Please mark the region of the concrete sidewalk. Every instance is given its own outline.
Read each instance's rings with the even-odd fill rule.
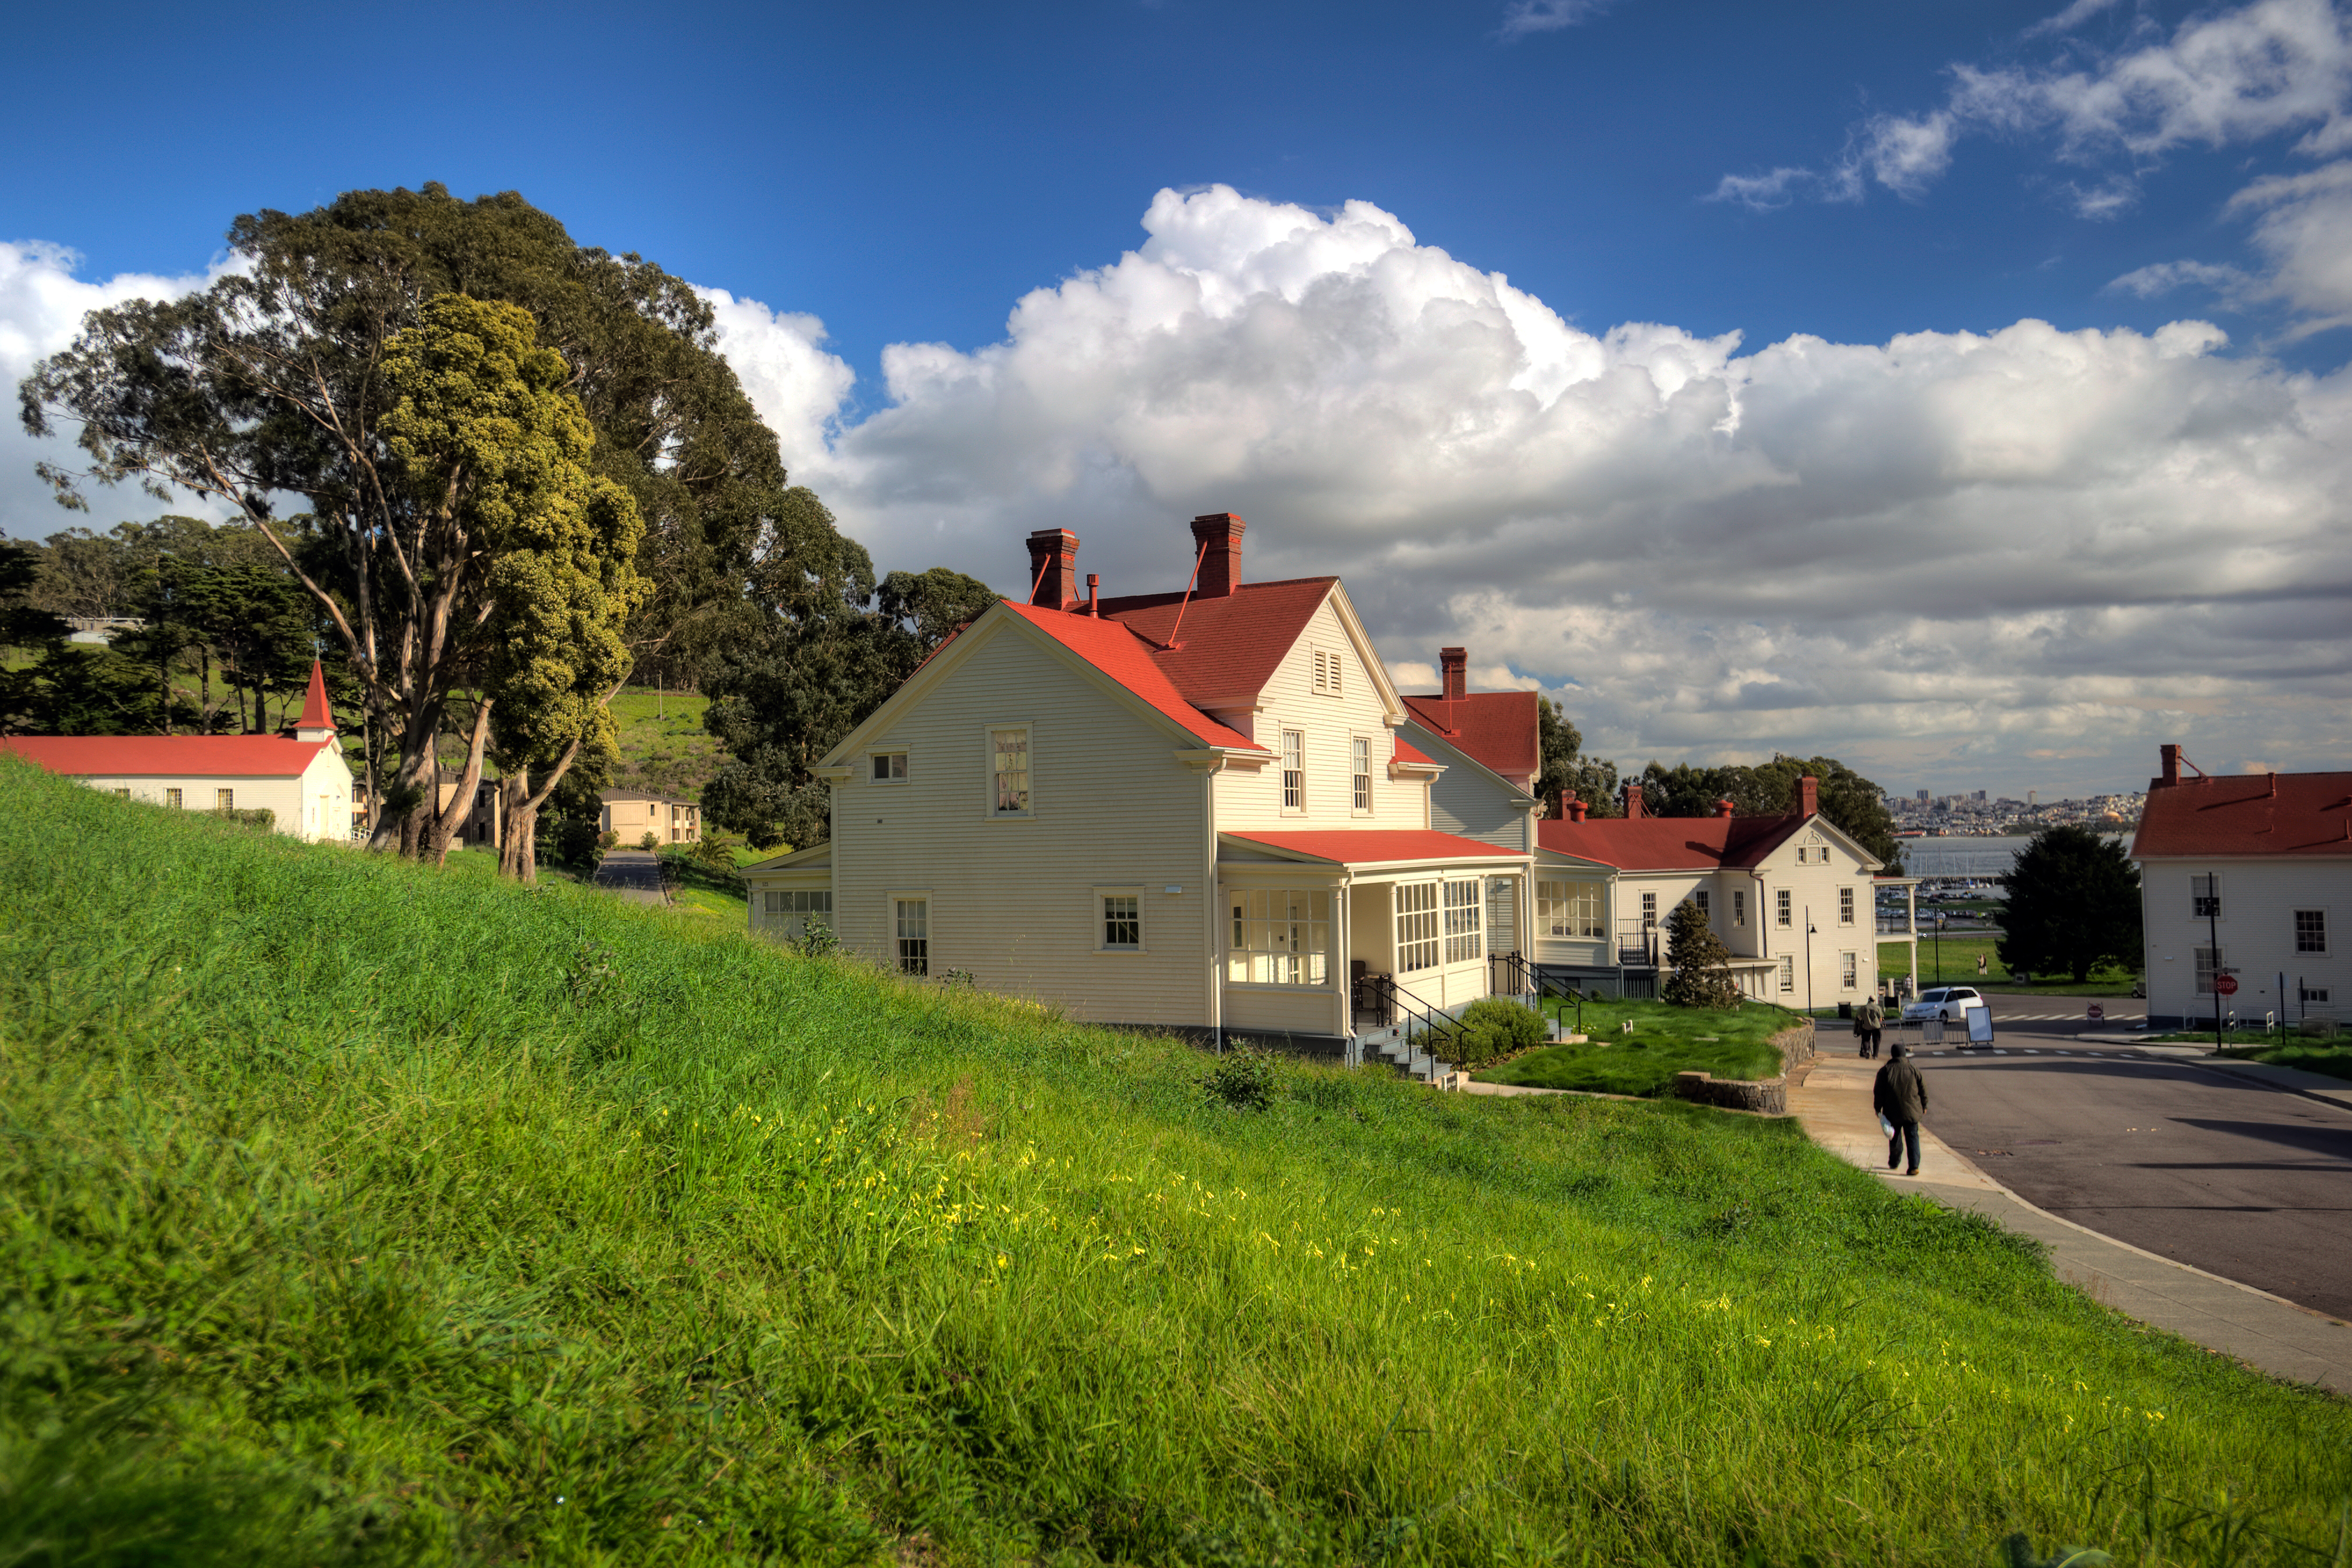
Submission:
[[[2352,1395],[2352,1327],[2269,1294],[2101,1236],[2026,1203],[1947,1145],[1923,1124],[1921,1175],[1911,1179],[1886,1171],[1887,1145],[1871,1105],[1871,1086],[1879,1065],[1849,1057],[1822,1057],[1788,1094],[1790,1110],[1823,1148],[1898,1186],[1916,1189],[1948,1206],[1973,1210],[2046,1245],[2058,1276],[2111,1308],[2278,1376]]]

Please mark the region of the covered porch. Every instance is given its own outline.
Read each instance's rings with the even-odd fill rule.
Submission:
[[[1435,831],[1223,832],[1217,865],[1221,909],[1220,1025],[1229,1034],[1280,1037],[1354,1058],[1360,1035],[1398,1028],[1418,1016],[1453,1014],[1499,989],[1515,994],[1514,976],[1528,973],[1516,959],[1531,924],[1529,858],[1482,842]]]

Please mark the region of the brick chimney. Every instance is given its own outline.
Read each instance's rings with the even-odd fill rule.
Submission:
[[[1440,653],[1443,696],[1447,700],[1459,700],[1467,696],[1466,648],[1459,647],[1441,648]]]
[[[1643,786],[1637,784],[1625,785],[1624,816],[1627,820],[1642,818],[1644,815],[1643,794]]]
[[[1797,815],[1801,818],[1811,818],[1818,814],[1818,778],[1807,774],[1797,781],[1792,805]]]
[[[1241,586],[1242,537],[1247,524],[1229,512],[1196,516],[1190,527],[1197,546],[1206,546],[1200,561],[1195,596],[1204,598],[1228,597]]]
[[[1735,816],[1736,808],[1735,802],[1728,798],[1722,798],[1716,803],[1715,816],[1723,819],[1729,819]]]
[[[1034,586],[1030,602],[1037,606],[1061,610],[1076,596],[1076,559],[1080,542],[1076,534],[1061,528],[1033,531],[1027,538],[1031,574]]]
[[[1098,600],[1100,578],[1098,574],[1090,573],[1086,575],[1087,592],[1087,607],[1085,613],[1091,616],[1098,616],[1100,613]]]
[[[1585,821],[1589,809],[1588,805],[1573,793],[1562,792],[1562,798],[1569,820],[1579,823]]]
[[[1573,792],[1564,789],[1557,791],[1552,814],[1552,820],[1565,821],[1570,818],[1572,806],[1580,803]]]
[[[2180,783],[2179,766],[2181,747],[2177,744],[2160,744],[2161,773],[2157,784],[2163,787],[2176,786]]]

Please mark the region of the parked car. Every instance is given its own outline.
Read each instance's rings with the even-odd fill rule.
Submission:
[[[1963,985],[1929,987],[1921,993],[1918,1000],[1906,1005],[1901,1015],[1903,1021],[1911,1022],[1941,1016],[1946,1023],[1965,1024],[1969,1009],[1989,1005],[1976,988]]]

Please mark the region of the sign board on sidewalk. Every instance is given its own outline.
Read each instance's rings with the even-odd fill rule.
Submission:
[[[2216,976],[2213,982],[2214,991],[2219,994],[2224,996],[2233,995],[2240,989],[2235,975],[2223,973]]]
[[[2089,1022],[2104,1022],[2104,1009],[2102,1005],[2095,1003],[2088,1005],[2086,1016]]]
[[[1990,1045],[1994,1038],[1992,1017],[1989,1006],[1979,1005],[1966,1009],[1968,1040],[1970,1045]]]

